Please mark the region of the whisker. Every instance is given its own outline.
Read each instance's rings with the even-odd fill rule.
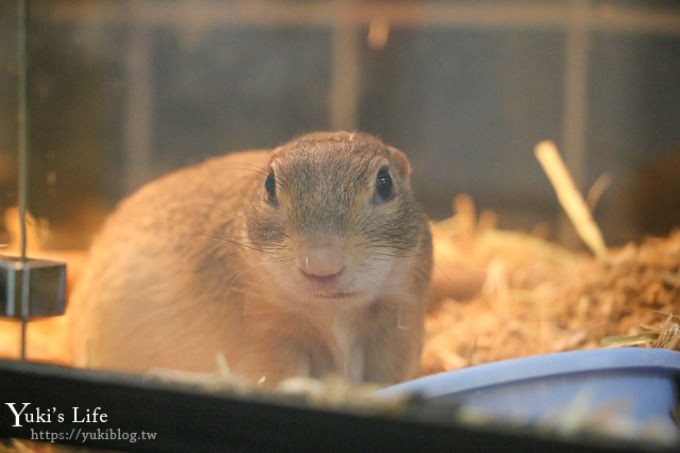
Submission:
[[[228,170],[232,170],[251,171],[262,175],[266,177],[269,172],[267,168],[257,164],[250,162],[231,162],[231,163],[220,166],[220,169]]]
[[[265,248],[244,243],[232,237],[221,236],[217,236],[205,234],[201,235],[205,238],[218,241],[240,246],[241,247],[267,254],[275,253],[273,251],[264,249]]]
[[[385,243],[379,240],[368,239],[359,243],[358,246],[366,249],[371,250],[371,254],[376,255],[392,257],[413,257],[424,256],[426,252],[419,250],[418,245],[412,246],[401,246],[397,244],[393,244],[385,245]]]

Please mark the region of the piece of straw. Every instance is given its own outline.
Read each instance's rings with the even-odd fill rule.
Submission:
[[[607,249],[600,230],[592,217],[591,213],[564,164],[554,143],[550,141],[542,141],[535,146],[535,154],[553,186],[555,190],[560,203],[582,239],[598,259],[604,259],[607,253]]]

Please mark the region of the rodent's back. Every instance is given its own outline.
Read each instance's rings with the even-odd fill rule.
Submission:
[[[149,326],[165,320],[171,324],[181,317],[187,320],[177,324],[193,324],[189,319],[204,320],[207,329],[218,318],[211,318],[214,308],[209,305],[195,311],[196,300],[211,291],[219,291],[229,273],[245,266],[240,257],[238,239],[233,239],[244,208],[249,202],[250,193],[257,186],[269,153],[265,151],[235,153],[211,159],[168,175],[147,185],[120,203],[93,242],[84,271],[77,284],[68,309],[72,333],[72,351],[76,365],[145,370],[154,357],[163,357],[171,339],[155,339],[147,331]],[[187,342],[186,360],[202,370],[199,338],[192,339],[194,332],[177,325],[175,340]],[[216,260],[228,268],[219,269],[221,276],[211,279]],[[115,344],[106,340],[126,337],[133,341]],[[180,301],[173,304],[156,299],[164,298]],[[157,366],[175,367],[176,363],[164,364],[162,360]],[[123,304],[132,306],[130,310],[117,310]],[[181,338],[186,329],[190,337]],[[145,351],[144,357],[134,358]]]

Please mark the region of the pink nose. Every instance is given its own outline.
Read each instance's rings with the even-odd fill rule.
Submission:
[[[325,245],[308,248],[301,253],[299,259],[299,266],[303,274],[311,278],[328,278],[337,276],[345,269],[345,260],[343,252],[338,247],[330,245]]]

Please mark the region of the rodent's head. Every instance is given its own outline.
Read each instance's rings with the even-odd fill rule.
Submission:
[[[280,290],[300,300],[325,300],[332,299],[366,301],[390,291],[417,291],[412,286],[425,286],[429,278],[431,263],[431,240],[425,215],[416,203],[410,185],[410,163],[402,152],[367,134],[339,132],[308,134],[283,145],[272,151],[270,164],[261,181],[259,200],[253,204],[247,218],[247,233],[251,243],[262,253],[262,261]]]

